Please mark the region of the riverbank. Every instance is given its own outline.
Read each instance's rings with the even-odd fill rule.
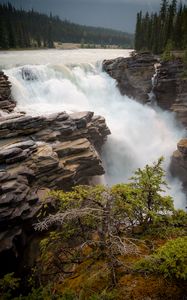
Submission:
[[[67,43],[55,42],[54,44],[54,48],[38,48],[34,47],[24,48],[14,48],[4,49],[0,49],[0,53],[6,51],[18,51],[37,50],[35,51],[42,50],[49,50],[53,49],[62,50],[68,50],[85,49],[129,49],[124,47],[116,45],[105,45],[95,44],[91,44],[83,43],[85,44],[77,43]]]

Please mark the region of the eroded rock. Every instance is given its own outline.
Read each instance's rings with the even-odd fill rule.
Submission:
[[[183,183],[184,190],[185,190],[187,194],[187,139],[182,139],[178,144],[177,146],[178,150],[176,150],[173,154],[171,161],[171,172],[180,179]]]
[[[94,116],[92,112],[83,112],[69,115],[63,112],[62,113],[54,114],[47,116],[34,117],[15,113],[12,117],[0,119],[0,227],[0,241],[1,245],[0,252],[10,251],[16,255],[20,254],[16,244],[18,235],[23,248],[28,237],[33,231],[32,225],[41,207],[40,199],[41,193],[37,193],[38,190],[59,189],[68,189],[77,184],[87,184],[92,176],[105,174],[98,151],[105,141],[107,136],[110,132],[106,125],[104,118],[98,116]]]
[[[127,58],[120,57],[120,58],[109,60],[105,60],[103,63],[103,69],[113,78],[117,81],[117,85],[121,93],[135,99],[136,100],[145,103],[149,101],[149,97],[148,95],[152,89],[152,84],[151,79],[155,72],[154,66],[158,61],[154,56],[149,53],[145,52],[146,53],[137,54]]]
[[[13,111],[16,105],[16,102],[12,99],[11,94],[11,84],[8,80],[8,78],[4,73],[0,71],[0,110],[2,110],[6,112],[10,112]]]

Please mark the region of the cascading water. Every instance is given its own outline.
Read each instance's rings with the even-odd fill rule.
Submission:
[[[83,64],[75,66],[55,65],[29,65],[22,67],[11,68],[5,71],[11,81],[13,95],[17,102],[17,109],[25,111],[30,114],[43,114],[62,111],[72,112],[90,110],[105,117],[108,125],[112,133],[103,149],[103,156],[106,172],[106,183],[111,184],[127,181],[129,177],[131,177],[134,170],[156,160],[161,156],[165,156],[165,167],[168,171],[171,156],[176,147],[176,145],[183,135],[182,129],[178,128],[173,116],[171,113],[152,108],[133,101],[126,96],[121,95],[116,86],[116,82],[101,70],[100,66],[89,64]],[[171,189],[169,193],[174,196],[176,207],[184,207],[185,203],[185,197],[181,191],[181,185],[179,181],[171,178],[168,173],[168,178]]]

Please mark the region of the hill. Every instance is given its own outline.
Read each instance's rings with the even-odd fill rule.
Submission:
[[[0,5],[0,49],[21,48],[27,48],[34,47],[38,48],[42,47],[50,48],[54,48],[54,42],[69,43],[93,44],[92,45],[98,44],[102,46],[109,45],[116,45],[121,47],[130,48],[133,46],[133,35],[120,31],[110,29],[80,25],[65,20],[61,20],[58,16],[46,15],[33,10],[29,11],[19,10],[15,8],[9,3]]]

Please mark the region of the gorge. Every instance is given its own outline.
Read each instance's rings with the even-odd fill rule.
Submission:
[[[187,148],[185,139],[178,144],[178,150],[173,154],[179,141],[185,137],[186,115],[186,81],[180,77],[181,65],[179,61],[174,64],[160,64],[156,58],[146,54],[139,56],[129,57],[129,52],[118,51],[108,54],[110,60],[101,62],[107,52],[103,51],[101,56],[98,50],[77,50],[64,54],[53,50],[44,52],[40,51],[28,59],[27,54],[23,52],[20,58],[5,53],[1,63],[4,73],[0,73],[0,106],[1,110],[0,123],[0,181],[1,247],[1,261],[8,255],[12,257],[20,256],[20,249],[24,248],[26,237],[33,234],[32,223],[40,208],[40,201],[47,190],[60,188],[67,189],[76,184],[87,184],[93,176],[105,174],[103,182],[110,185],[119,182],[126,182],[134,170],[154,161],[162,155],[165,159],[165,167],[170,188],[169,192],[174,198],[175,206],[184,208],[186,204],[186,197],[182,185],[186,188],[187,169],[186,160]],[[151,92],[155,93],[158,105],[151,106],[149,96]],[[157,71],[157,80],[153,88],[151,79]],[[177,113],[178,122],[173,114],[167,110],[171,110]],[[128,58],[115,58],[122,55]],[[44,61],[51,61],[47,65]]]

